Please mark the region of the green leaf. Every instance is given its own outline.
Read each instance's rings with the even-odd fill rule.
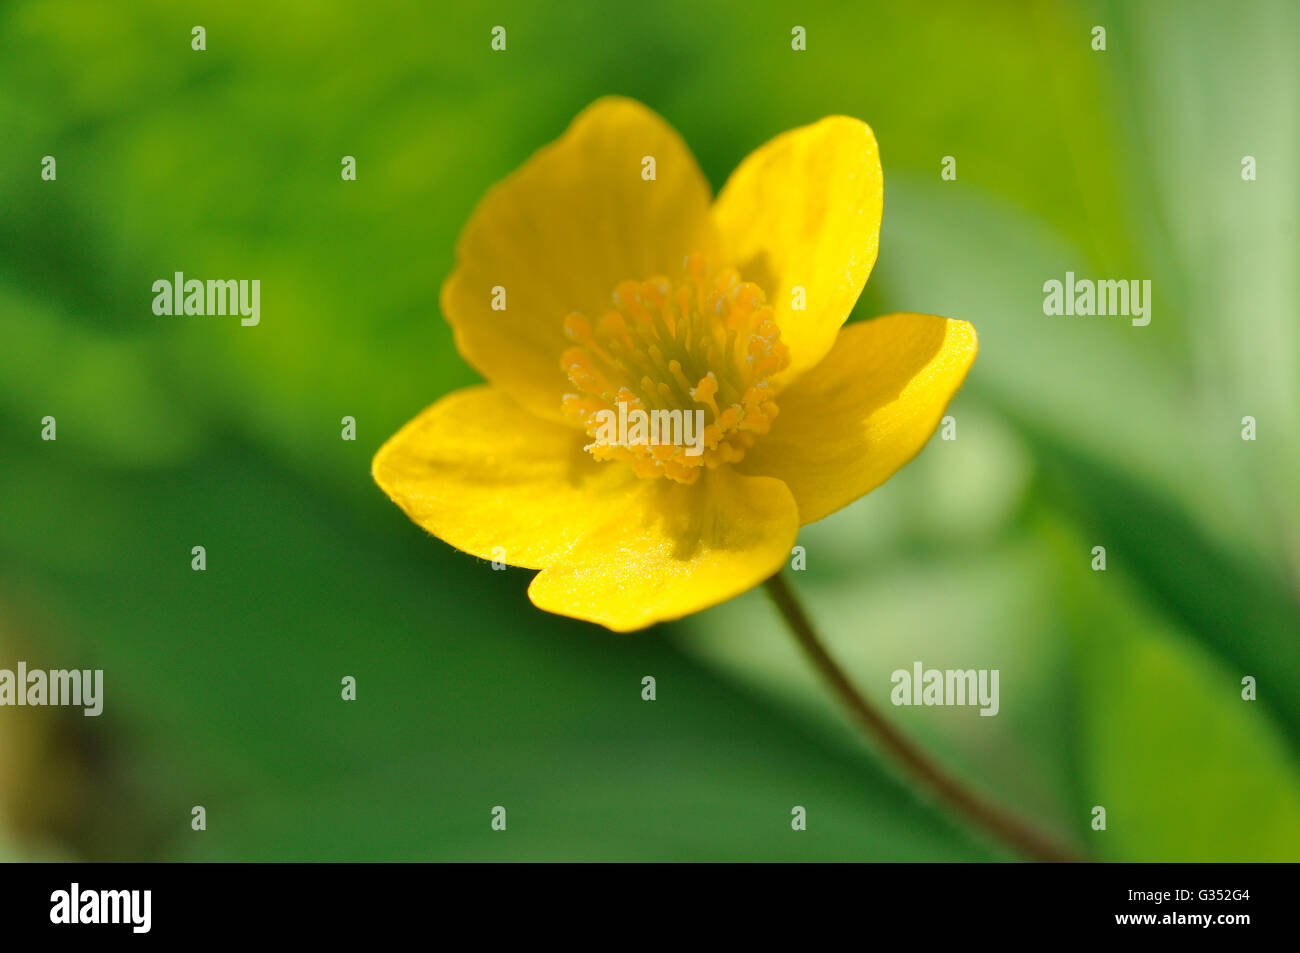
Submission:
[[[1291,693],[1291,683],[1254,671],[1233,670],[1196,648],[1185,635],[1140,606],[1119,575],[1108,569],[1071,587],[1077,622],[1073,625],[1082,747],[1091,805],[1105,807],[1107,830],[1091,833],[1096,850],[1112,859],[1124,861],[1294,861],[1300,857],[1300,774],[1286,742],[1259,702],[1243,700],[1242,676],[1255,675],[1261,698]]]

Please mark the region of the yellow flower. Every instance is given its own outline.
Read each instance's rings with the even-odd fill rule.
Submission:
[[[459,238],[456,266],[442,288],[441,305],[462,355],[489,383],[453,392],[422,412],[381,447],[372,464],[375,481],[419,525],[465,553],[539,571],[528,592],[537,607],[625,631],[680,617],[729,599],[774,575],[790,556],[799,526],[821,519],[883,483],[925,445],[976,355],[976,336],[970,324],[927,315],[894,314],[842,328],[876,260],[883,199],[882,176],[874,134],[863,122],[838,115],[782,134],[744,159],[716,200],[686,145],[664,120],[636,101],[605,97],[583,111],[559,140],[544,148],[482,198]],[[611,440],[610,420],[681,410],[682,427],[702,417],[703,431],[691,446],[666,414],[655,443],[627,430]]]

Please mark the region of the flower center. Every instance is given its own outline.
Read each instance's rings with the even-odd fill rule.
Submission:
[[[778,411],[770,378],[788,365],[788,352],[762,290],[732,269],[712,270],[705,256],[691,255],[678,281],[659,276],[643,281],[623,281],[613,291],[613,307],[595,322],[576,312],[564,318],[565,333],[575,343],[562,354],[562,367],[578,391],[562,397],[563,412],[581,422],[593,441],[584,448],[597,460],[622,460],[630,463],[639,477],[664,477],[682,483],[695,483],[703,469],[741,461],[757,435],[767,433]]]

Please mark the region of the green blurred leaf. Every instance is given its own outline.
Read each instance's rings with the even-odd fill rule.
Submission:
[[[1300,857],[1300,779],[1291,750],[1258,702],[1242,700],[1242,675],[1256,675],[1261,699],[1290,693],[1290,683],[1258,671],[1234,671],[1194,648],[1185,637],[1141,607],[1118,573],[1077,573],[1070,591],[1084,754],[1092,803],[1106,808],[1108,830],[1091,834],[1100,853],[1119,861],[1294,861]]]

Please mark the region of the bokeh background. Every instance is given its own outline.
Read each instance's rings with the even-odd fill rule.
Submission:
[[[478,197],[601,94],[628,94],[659,110],[689,141],[716,190],[746,153],[780,131],[838,112],[868,120],[881,143],[886,190],[881,256],[853,319],[904,309],[967,319],[978,327],[982,354],[953,406],[959,439],[938,440],[880,491],[801,533],[809,567],[792,580],[852,677],[908,732],[981,789],[1098,860],[1300,859],[1300,322],[1297,318],[1300,16],[1292,3],[463,3],[23,2],[0,8],[0,664],[105,669],[106,711],[0,708],[0,856],[13,860],[482,859],[990,860],[1010,856],[912,789],[861,742],[831,705],[759,591],[680,623],[625,637],[535,611],[524,596],[530,572],[499,572],[424,535],[370,482],[369,459],[385,438],[435,398],[476,378],[456,353],[436,300],[458,231]],[[937,668],[999,668],[1002,713],[888,707],[889,672],[918,660]],[[262,321],[154,317],[150,283],[174,273],[262,280]],[[1042,283],[1070,269],[1081,277],[1152,279],[1153,321],[1043,316]],[[492,806],[508,807],[508,832],[489,831]],[[340,181],[341,156],[357,156],[358,180]],[[790,831],[791,806],[807,807],[808,831]],[[491,52],[489,31],[506,25],[508,51]],[[39,439],[43,416],[57,417],[58,442]],[[340,701],[342,676],[357,677],[358,700]],[[1090,571],[1094,545],[1108,548],[1107,572]],[[793,25],[807,28],[807,52],[790,51]],[[207,808],[207,831],[190,830],[191,806]],[[1089,829],[1093,805],[1108,809],[1108,830]],[[207,28],[207,52],[190,50],[192,26]],[[645,674],[658,678],[658,701],[640,700]],[[202,544],[209,569],[191,572],[191,546]],[[45,154],[57,157],[57,182],[39,178]],[[357,418],[357,441],[340,440],[342,416]],[[944,155],[957,158],[957,181],[940,180]],[[1241,180],[1244,155],[1257,157],[1258,180]],[[1258,679],[1258,701],[1241,700],[1245,675]],[[1107,28],[1106,52],[1091,49],[1092,26]],[[1244,415],[1257,419],[1258,440],[1240,439]]]

